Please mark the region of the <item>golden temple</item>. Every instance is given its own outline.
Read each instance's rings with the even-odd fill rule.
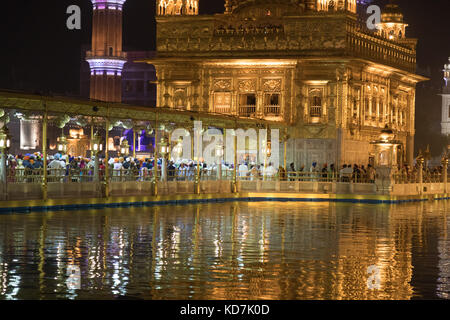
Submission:
[[[309,167],[313,161],[340,166],[347,163],[367,164],[373,162],[374,150],[370,143],[378,137],[380,130],[387,125],[392,128],[402,145],[398,163],[413,163],[415,124],[415,88],[417,83],[427,79],[416,74],[416,39],[407,38],[402,13],[396,4],[391,3],[384,8],[378,28],[370,31],[358,13],[359,2],[355,0],[265,0],[225,1],[224,14],[198,15],[198,1],[157,0],[156,12],[157,32],[157,57],[144,61],[155,66],[157,75],[157,107],[203,112],[279,122],[289,127],[287,150],[288,162]]]

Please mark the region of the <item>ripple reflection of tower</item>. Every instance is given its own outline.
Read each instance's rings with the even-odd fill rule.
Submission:
[[[111,102],[121,102],[122,84],[121,77],[123,67],[126,61],[126,53],[122,51],[122,8],[126,0],[91,0],[93,4],[92,46],[91,51],[87,52],[86,59],[89,63],[91,72],[90,91],[90,99]]]

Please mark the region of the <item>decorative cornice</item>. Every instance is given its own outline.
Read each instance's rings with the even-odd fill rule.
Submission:
[[[91,71],[91,75],[102,74],[106,73],[108,75],[115,75],[120,76],[122,72],[124,64],[128,61],[120,58],[113,59],[109,58],[93,58],[95,57],[86,59],[90,66]]]
[[[103,10],[107,9],[112,10],[119,10],[121,11],[123,7],[123,4],[127,1],[125,0],[91,0],[93,5],[93,9],[96,10]]]

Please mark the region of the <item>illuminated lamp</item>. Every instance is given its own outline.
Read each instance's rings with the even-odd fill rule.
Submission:
[[[130,153],[129,152],[130,147],[127,140],[125,139],[121,142],[120,147],[120,155],[122,156],[126,156]]]

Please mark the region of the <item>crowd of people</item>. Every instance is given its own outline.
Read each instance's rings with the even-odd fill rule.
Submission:
[[[308,169],[303,165],[297,168],[293,162],[286,169],[280,165],[277,169],[271,162],[260,164],[248,161],[242,161],[237,168],[237,175],[239,180],[257,180],[261,179],[270,180],[278,179],[282,181],[334,181],[360,183],[375,183],[377,173],[373,165],[344,164],[339,169],[333,164],[324,164],[320,166],[315,160]],[[98,160],[99,177],[103,176],[107,165],[110,170],[111,179],[145,181],[153,178],[154,172],[154,158],[114,157],[110,158]],[[76,156],[58,154],[47,156],[48,176],[67,177],[71,176],[73,181],[80,181],[81,177],[93,177],[95,170],[95,158],[77,157]],[[175,161],[166,161],[166,176],[169,181],[194,180],[198,170],[201,179],[217,179],[218,172],[217,163],[208,164],[202,160],[199,164],[197,169],[197,161],[186,159],[179,159]],[[42,154],[37,153],[14,156],[10,154],[7,158],[7,169],[11,182],[21,177],[42,173],[44,165]],[[413,182],[418,178],[418,166],[413,166],[404,165],[400,168],[396,168],[395,174],[398,180]],[[442,174],[443,166],[431,168],[425,167],[423,173],[424,182],[433,182],[436,176]],[[234,172],[234,165],[222,160],[221,167],[222,179],[232,179]],[[162,174],[163,159],[157,159],[158,177]]]

